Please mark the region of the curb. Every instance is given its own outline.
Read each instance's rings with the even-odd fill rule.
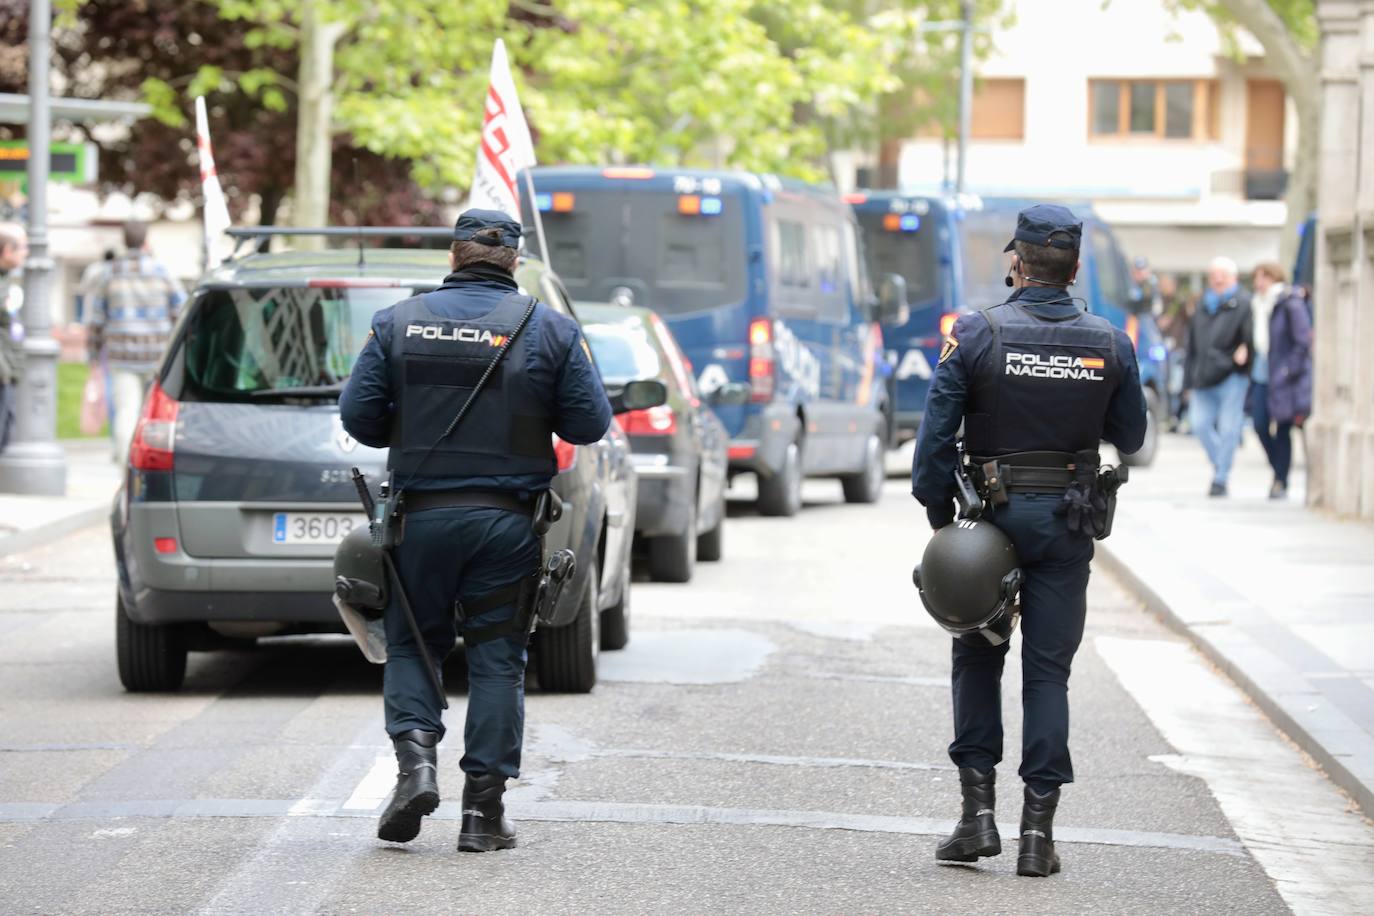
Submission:
[[[1185,637],[1240,688],[1295,744],[1318,763],[1332,781],[1352,797],[1365,816],[1374,816],[1374,757],[1365,757],[1364,774],[1355,771],[1361,755],[1335,752],[1321,737],[1322,732],[1334,732],[1358,743],[1367,743],[1374,752],[1374,739],[1362,733],[1351,722],[1348,730],[1332,724],[1330,715],[1324,719],[1315,708],[1301,703],[1286,703],[1263,686],[1260,674],[1287,679],[1290,684],[1305,680],[1299,673],[1275,659],[1253,642],[1234,640],[1227,645],[1225,641],[1190,625],[1144,578],[1104,541],[1097,544],[1096,558],[1154,615],[1173,631]]]
[[[5,536],[0,536],[0,557],[28,550],[51,543],[81,529],[98,523],[109,516],[109,506],[98,504],[77,511],[29,529],[21,530]]]

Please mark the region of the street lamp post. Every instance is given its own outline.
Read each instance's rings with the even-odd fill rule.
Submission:
[[[963,0],[961,7],[962,20],[961,37],[961,58],[958,155],[956,189],[960,195],[966,191],[966,170],[967,154],[971,127],[973,0]]]
[[[54,264],[49,254],[47,218],[47,193],[51,123],[49,86],[51,9],[49,0],[31,0],[29,27],[30,64],[28,141],[30,152],[27,165],[29,255],[24,267],[24,296],[23,311],[25,370],[17,391],[17,414],[12,444],[0,455],[0,491],[33,495],[61,495],[65,493],[66,457],[55,441],[56,399],[56,366],[59,348],[51,333],[50,284]]]

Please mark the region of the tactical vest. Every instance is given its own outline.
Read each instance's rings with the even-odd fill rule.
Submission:
[[[992,345],[975,369],[965,417],[965,442],[969,455],[993,457],[1023,451],[1075,451],[1097,448],[1102,438],[1107,407],[1124,374],[1113,341],[1113,328],[1105,319],[1081,312],[1059,320],[1036,315],[1017,301],[1009,301],[980,313],[992,329]]]
[[[387,467],[403,481],[410,475],[438,478],[556,474],[557,466],[552,444],[552,426],[548,393],[540,391],[526,370],[532,355],[533,328],[522,330],[459,426],[425,457],[427,451],[439,440],[531,303],[533,298],[515,292],[503,298],[491,312],[474,319],[454,320],[434,314],[422,294],[395,305],[389,359],[392,389],[397,395]]]

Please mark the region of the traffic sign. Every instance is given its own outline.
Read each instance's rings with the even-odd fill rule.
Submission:
[[[72,184],[91,184],[97,180],[98,149],[94,143],[69,143],[55,142],[50,145],[50,181]],[[30,152],[28,144],[25,140],[0,140],[0,180],[25,180]]]

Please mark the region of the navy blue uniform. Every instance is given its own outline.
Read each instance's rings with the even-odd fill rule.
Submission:
[[[989,517],[1014,543],[1024,577],[1021,592],[1023,684],[1023,744],[1020,776],[1040,794],[1072,780],[1068,741],[1067,683],[1073,657],[1082,638],[1092,539],[1069,531],[1064,517],[1055,515],[1058,494],[1015,493]],[[993,332],[987,320],[977,313],[961,316],[950,333],[933,376],[918,437],[912,476],[913,495],[925,506],[932,527],[939,528],[953,520],[958,431],[966,415],[974,382],[993,345]],[[957,766],[989,771],[1001,760],[1002,750],[1000,680],[1009,641],[995,647],[980,639],[953,640],[953,681],[955,736],[949,753]],[[1123,372],[1102,419],[1102,437],[1127,454],[1140,449],[1146,430],[1146,410],[1133,345],[1123,332],[1113,331],[1114,353]],[[1061,288],[1044,286],[1019,289],[1010,299],[1024,307],[1030,315],[1052,320],[1071,317],[1080,309]],[[1059,405],[1047,397],[1041,421],[1052,424]]]
[[[407,513],[404,539],[393,556],[431,657],[441,662],[456,645],[455,601],[468,603],[514,584],[534,572],[540,562],[540,548],[528,516],[495,508],[449,507]],[[571,444],[589,444],[602,438],[611,423],[611,406],[575,321],[540,303],[520,336],[524,344],[509,354],[525,353],[524,365],[502,367],[502,372],[522,372],[544,401],[552,431]],[[462,770],[473,775],[518,776],[522,741],[526,639],[522,633],[465,646],[469,672],[469,695]],[[341,419],[348,433],[369,446],[386,447],[392,443],[398,397],[391,365],[394,306],[377,312],[368,339],[340,398]],[[429,684],[421,653],[398,606],[386,611],[388,646],[384,691],[387,732],[394,737],[414,729],[444,734],[440,704]],[[436,291],[423,297],[429,310],[439,319],[470,322],[485,317],[518,289],[510,275],[495,267],[475,266],[451,274]],[[406,490],[503,490],[525,495],[549,487],[554,471],[545,473],[475,476],[416,476],[405,485]],[[481,629],[510,621],[518,611],[513,602],[468,618],[463,626]],[[456,397],[451,410],[455,414],[463,401]]]

